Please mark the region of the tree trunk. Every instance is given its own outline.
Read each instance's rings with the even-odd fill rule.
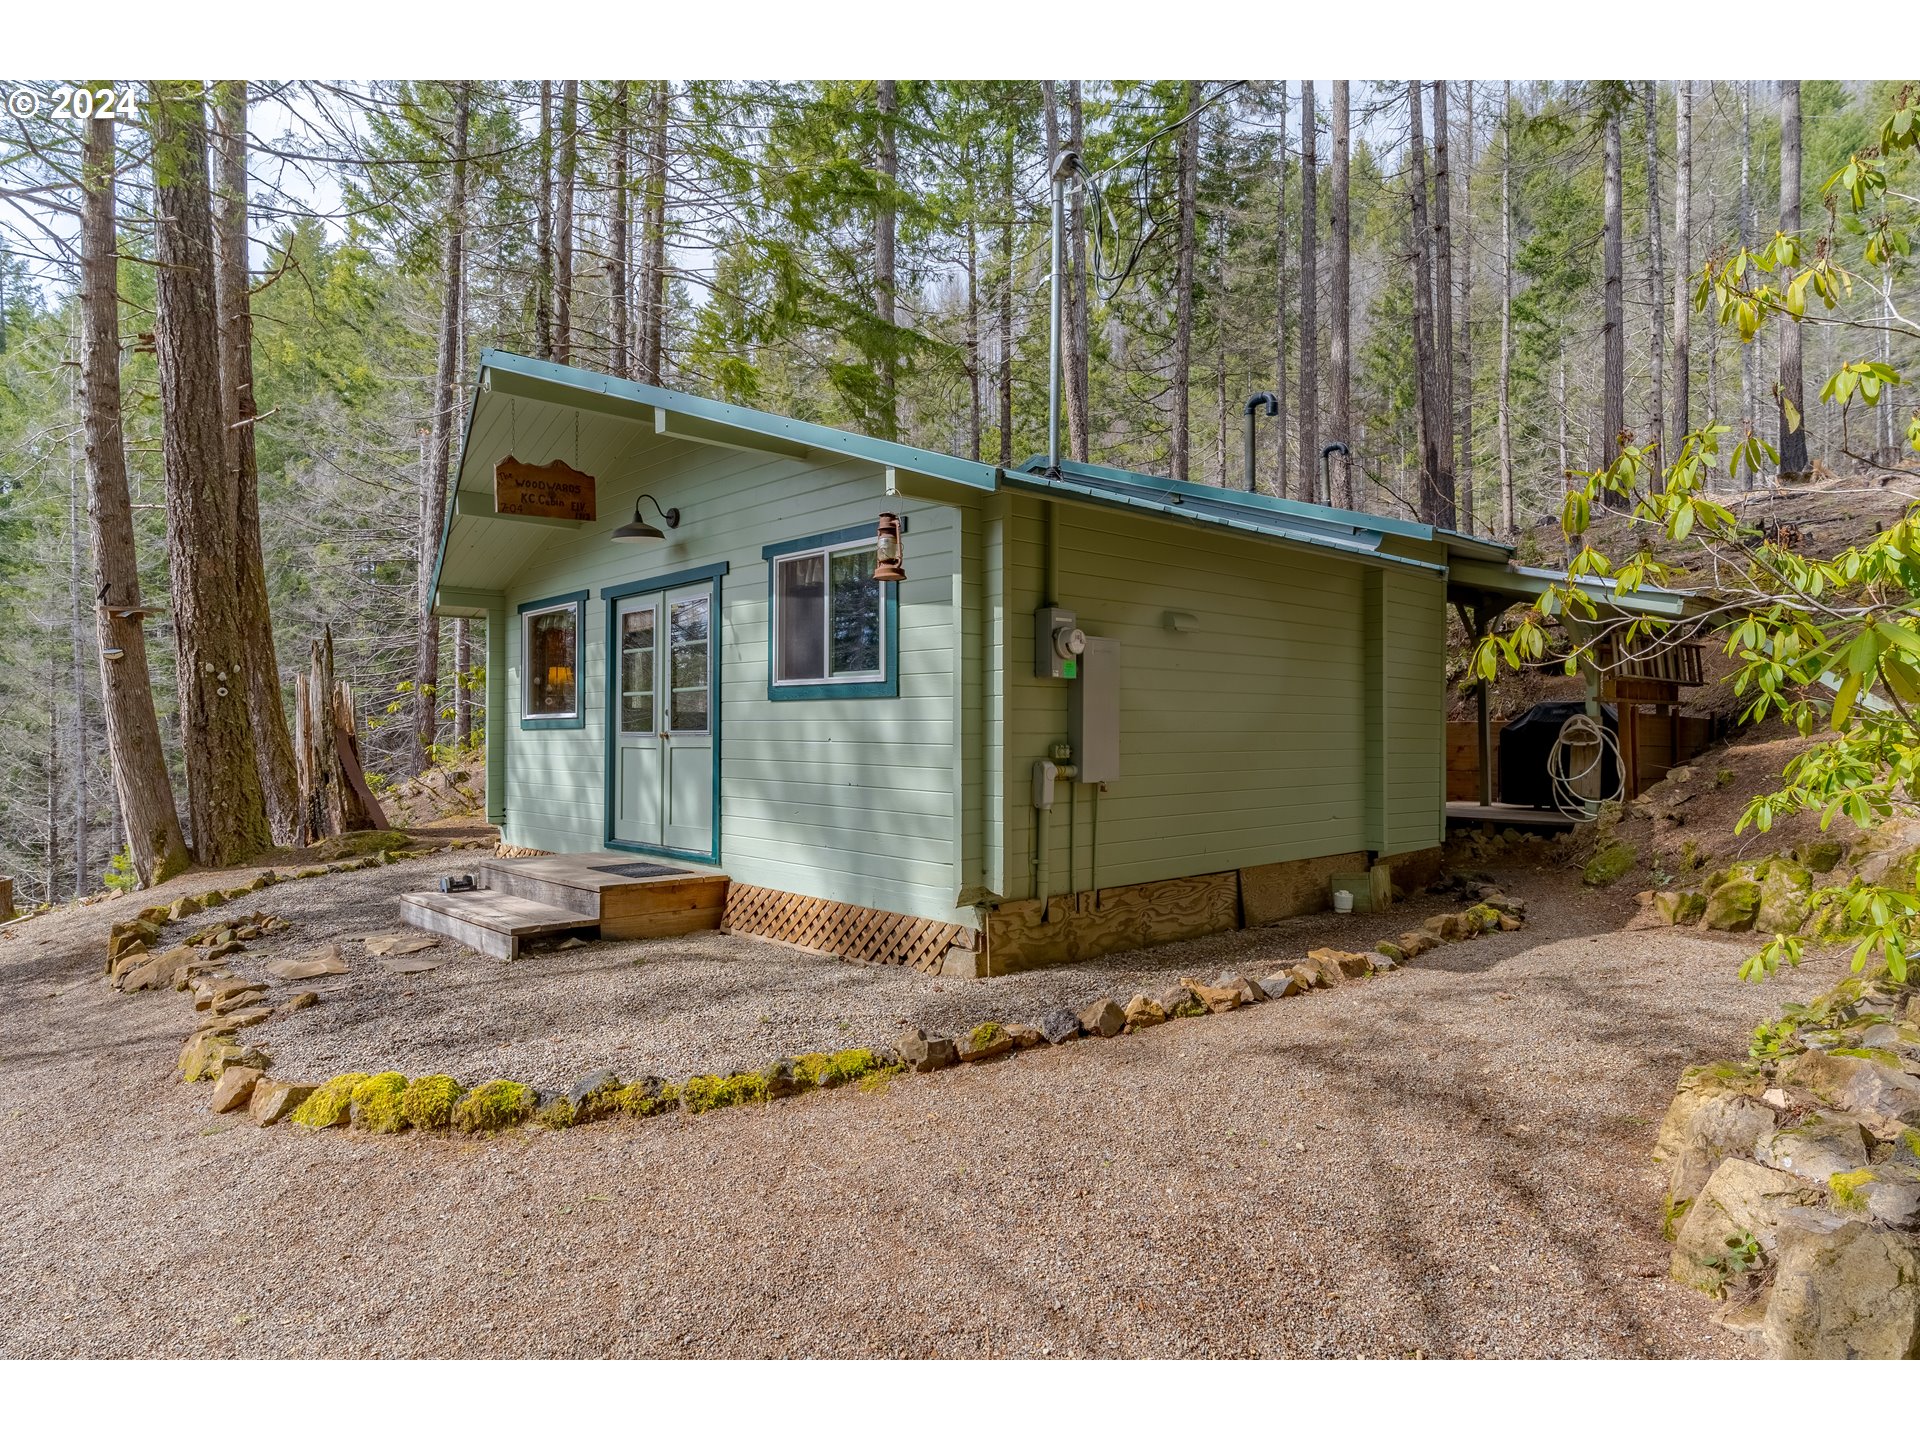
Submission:
[[[1014,269],[1014,238],[1016,197],[1016,173],[1015,158],[1017,126],[1010,121],[1005,129],[1001,173],[1001,207],[999,315],[1000,346],[997,381],[999,445],[999,464],[1009,468],[1013,462],[1013,411],[1014,289],[1016,281]]]
[[[1742,249],[1752,250],[1756,241],[1752,186],[1752,81],[1739,81],[1741,129],[1740,187],[1739,202],[1739,239]],[[1758,386],[1757,365],[1758,352],[1754,341],[1741,344],[1741,416],[1744,430],[1750,434],[1756,427],[1757,413],[1756,394]],[[1744,482],[1745,488],[1752,488],[1752,471],[1747,470]]]
[[[1084,189],[1079,185],[1070,186],[1067,221],[1068,263],[1067,405],[1070,454],[1076,461],[1087,462],[1090,454],[1090,338]],[[1080,80],[1068,81],[1069,146],[1084,156],[1085,135],[1082,89]]]
[[[575,193],[578,149],[578,80],[563,81],[560,114],[560,153],[558,191],[555,219],[556,268],[555,329],[552,357],[561,364],[570,364],[572,357],[572,314]]]
[[[609,260],[607,265],[610,301],[611,341],[610,372],[621,379],[631,378],[629,261],[631,239],[629,165],[630,114],[628,81],[613,81],[609,104],[612,186],[609,225]]]
[[[536,201],[536,295],[535,337],[537,358],[553,359],[553,311],[554,289],[553,212],[552,81],[542,79],[540,86],[538,143],[539,174]]]
[[[219,183],[215,236],[225,452],[237,500],[236,555],[239,616],[245,635],[246,685],[263,796],[276,845],[295,844],[300,822],[300,801],[292,744],[283,702],[261,537],[255,431],[257,409],[252,366],[246,149],[248,101],[247,81],[222,82],[214,119]]]
[[[465,616],[454,619],[454,654],[455,670],[454,725],[456,746],[463,752],[471,746],[473,733],[473,707],[471,694],[467,681],[472,665],[470,622]]]
[[[1425,523],[1451,528],[1455,520],[1455,499],[1450,467],[1443,445],[1447,430],[1440,407],[1440,380],[1436,362],[1433,311],[1433,239],[1427,213],[1425,152],[1420,81],[1408,81],[1407,90],[1410,113],[1410,260],[1413,282],[1416,402],[1419,415],[1420,487],[1420,517]]]
[[[154,886],[187,867],[188,862],[155,711],[145,637],[143,607],[122,432],[117,290],[114,124],[110,118],[88,120],[83,158],[81,378],[87,465],[88,501],[95,575],[95,622],[108,750],[132,863],[143,885]]]
[[[1330,437],[1351,444],[1350,290],[1351,286],[1350,185],[1350,110],[1349,81],[1335,80],[1332,97],[1330,336]],[[1332,504],[1347,510],[1355,507],[1350,454],[1332,457]]]
[[[67,444],[69,461],[68,677],[72,699],[73,768],[70,798],[72,818],[74,895],[86,894],[92,873],[91,809],[88,779],[93,751],[88,720],[88,695],[82,656],[87,643],[86,591],[87,543],[81,524],[84,477],[84,438],[80,432],[70,430]],[[70,374],[69,399],[73,413],[80,413],[78,377]]]
[[[1464,131],[1465,155],[1461,185],[1461,222],[1460,312],[1457,330],[1458,358],[1452,373],[1458,399],[1459,448],[1457,478],[1461,527],[1470,534],[1476,530],[1476,510],[1484,517],[1491,507],[1478,505],[1475,490],[1472,315],[1472,300],[1476,253],[1474,241],[1471,187],[1475,157],[1474,81],[1463,81],[1465,97]]]
[[[1513,208],[1511,182],[1512,82],[1507,80],[1503,87],[1501,186],[1502,232],[1502,292],[1498,411],[1498,422],[1501,480],[1500,537],[1511,541],[1516,529],[1511,407],[1513,339]]]
[[[248,637],[239,612],[238,499],[224,453],[215,265],[205,109],[200,82],[151,82],[149,107],[155,180],[156,333],[181,734],[185,754],[193,845],[202,864],[223,867],[267,849],[272,839],[264,806],[246,686]]]
[[[1779,393],[1778,398],[1779,438],[1779,471],[1784,478],[1803,479],[1808,472],[1808,450],[1803,411],[1802,336],[1798,321],[1789,315],[1780,331]],[[1780,81],[1780,150],[1781,200],[1780,230],[1795,237],[1801,229],[1801,127],[1800,82],[1796,80]]]
[[[1437,414],[1443,427],[1438,442],[1440,457],[1447,472],[1455,517],[1448,525],[1458,523],[1459,490],[1455,440],[1454,377],[1455,334],[1451,202],[1450,136],[1447,81],[1431,81],[1434,126],[1433,225],[1434,360],[1438,386]]]
[[[1672,284],[1672,405],[1671,444],[1676,459],[1684,438],[1690,431],[1690,372],[1692,153],[1693,84],[1691,80],[1677,81],[1676,118],[1673,279]]]
[[[878,81],[879,149],[877,170],[881,181],[874,231],[874,303],[882,334],[878,370],[880,439],[894,440],[898,434],[896,321],[896,248],[898,157],[896,123],[898,82],[894,80]]]
[[[412,768],[416,773],[431,764],[430,752],[437,736],[440,633],[432,589],[449,480],[452,435],[457,422],[454,391],[456,374],[461,365],[460,336],[464,283],[464,245],[466,218],[466,157],[470,118],[471,81],[456,82],[453,92],[452,160],[442,267],[442,299],[434,397],[422,506],[418,569],[418,614],[414,672]]]
[[[1656,452],[1659,462],[1654,471],[1654,489],[1659,489],[1659,477],[1667,458],[1664,437],[1665,400],[1663,367],[1666,344],[1664,313],[1666,298],[1659,177],[1657,81],[1644,81],[1642,96],[1646,164],[1647,233],[1649,266],[1650,368],[1649,441],[1658,447]]]
[[[1173,407],[1170,461],[1170,474],[1176,481],[1191,479],[1190,424],[1190,393],[1193,320],[1193,286],[1195,267],[1199,124],[1196,119],[1180,127],[1178,158],[1178,214],[1176,244],[1176,296],[1174,369],[1172,379]],[[1200,82],[1187,81],[1183,89],[1182,113],[1190,114],[1200,103]]]
[[[1317,119],[1313,81],[1302,81],[1301,114],[1302,169],[1300,227],[1299,374],[1298,416],[1299,436],[1298,453],[1301,471],[1300,498],[1311,501],[1327,498],[1320,495],[1318,415],[1318,368],[1317,265],[1318,225],[1317,190]]]
[[[1599,466],[1611,467],[1620,452],[1620,434],[1625,429],[1624,374],[1622,140],[1619,105],[1610,101],[1604,125],[1603,230],[1603,377]]]
[[[668,296],[666,249],[668,166],[668,130],[672,103],[671,81],[656,81],[652,97],[651,133],[648,163],[646,289],[642,379],[650,385],[662,385],[666,367],[665,340],[665,318]]]
[[[969,390],[969,457],[976,462],[980,462],[983,431],[979,288],[979,246],[974,206],[970,203],[966,223],[966,331],[965,342],[966,366]]]
[[[1288,361],[1288,239],[1286,197],[1286,164],[1288,151],[1286,88],[1282,81],[1281,103],[1277,112],[1275,200],[1275,268],[1276,290],[1275,334],[1276,358],[1274,394],[1276,398],[1274,424],[1276,467],[1272,494],[1277,498],[1285,498],[1288,493],[1289,374]]]

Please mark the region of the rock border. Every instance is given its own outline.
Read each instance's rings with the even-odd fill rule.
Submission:
[[[284,1120],[314,1130],[348,1127],[376,1134],[437,1130],[485,1133],[534,1124],[557,1130],[623,1113],[643,1119],[676,1110],[692,1113],[761,1103],[852,1084],[868,1090],[883,1088],[897,1075],[1000,1060],[1030,1050],[1131,1033],[1178,1019],[1213,1015],[1392,972],[1435,947],[1522,928],[1526,906],[1489,883],[1468,880],[1455,885],[1472,902],[1464,911],[1439,914],[1364,953],[1322,947],[1260,980],[1229,971],[1207,983],[1186,977],[1155,996],[1137,992],[1124,1005],[1104,994],[1076,1010],[1060,1006],[1028,1023],[986,1020],[957,1038],[909,1028],[893,1043],[778,1057],[759,1069],[720,1074],[624,1079],[609,1069],[588,1072],[563,1091],[544,1091],[509,1079],[493,1078],[468,1089],[451,1076],[350,1072],[312,1083],[269,1078],[270,1057],[217,1027],[197,1032],[181,1055],[182,1081],[215,1080],[211,1107],[220,1114],[246,1107],[248,1119],[262,1128]],[[236,1003],[231,994],[213,1003]]]

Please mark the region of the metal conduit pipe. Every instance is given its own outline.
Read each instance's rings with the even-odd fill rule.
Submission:
[[[1333,501],[1333,494],[1330,481],[1330,456],[1337,452],[1350,459],[1351,452],[1347,442],[1337,440],[1327,443],[1322,447],[1320,459],[1322,496],[1325,503],[1331,505]]]
[[[1259,392],[1249,397],[1244,406],[1244,471],[1247,491],[1252,494],[1256,489],[1256,418],[1262,409],[1268,417],[1278,416],[1279,404],[1277,396],[1270,392]]]

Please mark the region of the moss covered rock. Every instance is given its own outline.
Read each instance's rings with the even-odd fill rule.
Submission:
[[[1761,883],[1759,903],[1754,928],[1766,933],[1797,934],[1811,916],[1812,872],[1806,867],[1790,860],[1778,860],[1771,865]]]
[[[1748,879],[1729,879],[1714,889],[1708,897],[1703,917],[1708,929],[1730,932],[1751,930],[1760,907],[1761,887],[1758,882]]]
[[[350,1117],[353,1127],[377,1133],[397,1133],[409,1125],[404,1114],[403,1101],[408,1085],[406,1077],[398,1072],[383,1072],[369,1077],[353,1087],[350,1099]]]
[[[551,1129],[569,1128],[580,1121],[579,1111],[568,1095],[556,1093],[538,1095],[532,1118],[533,1122]]]
[[[1799,861],[1812,874],[1821,875],[1831,872],[1839,865],[1845,854],[1845,847],[1836,839],[1822,839],[1804,844],[1796,853]]]
[[[620,1107],[617,1097],[622,1087],[621,1079],[610,1070],[601,1069],[580,1077],[568,1090],[567,1097],[575,1112],[575,1123],[583,1123],[615,1113]]]
[[[313,847],[313,854],[327,860],[338,860],[356,857],[370,857],[376,865],[380,863],[378,857],[382,851],[406,848],[410,838],[403,832],[392,830],[369,830],[345,833],[327,838]]]
[[[417,1077],[408,1085],[400,1103],[400,1113],[411,1128],[424,1130],[444,1128],[451,1124],[454,1110],[464,1093],[463,1087],[452,1077],[442,1074]]]
[[[537,1097],[531,1087],[512,1081],[497,1078],[475,1087],[454,1108],[453,1125],[462,1131],[477,1132],[500,1130],[524,1123],[534,1112]]]
[[[686,1110],[696,1113],[743,1104],[762,1102],[769,1098],[767,1080],[756,1072],[725,1075],[701,1075],[688,1078],[680,1088],[680,1105]]]
[[[679,1088],[657,1077],[645,1077],[620,1087],[613,1097],[623,1113],[643,1118],[653,1116],[676,1107],[679,1100]]]
[[[1637,848],[1623,841],[1614,841],[1603,847],[1588,860],[1582,871],[1583,883],[1593,887],[1604,887],[1613,884],[1634,868],[1639,858]]]
[[[1667,891],[1657,893],[1654,898],[1655,911],[1667,925],[1676,926],[1696,923],[1704,914],[1707,907],[1707,897],[1699,892],[1689,891]]]
[[[329,1128],[350,1123],[353,1089],[371,1077],[359,1071],[336,1076],[321,1085],[290,1116],[293,1123],[309,1128]]]

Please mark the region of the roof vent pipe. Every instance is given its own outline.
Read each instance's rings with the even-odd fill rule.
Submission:
[[[1060,400],[1062,365],[1063,270],[1065,196],[1068,179],[1080,171],[1080,155],[1070,148],[1058,152],[1052,171],[1051,256],[1048,414],[1048,475],[1058,477],[1060,461]]]
[[[1248,398],[1244,406],[1245,428],[1244,461],[1246,488],[1249,493],[1256,492],[1256,416],[1264,407],[1264,413],[1270,417],[1277,416],[1279,411],[1278,397],[1270,392],[1259,392]]]
[[[1331,488],[1329,458],[1333,453],[1337,452],[1350,459],[1351,453],[1347,442],[1336,440],[1323,445],[1320,458],[1321,482],[1323,502],[1329,505],[1333,504],[1333,492]]]

